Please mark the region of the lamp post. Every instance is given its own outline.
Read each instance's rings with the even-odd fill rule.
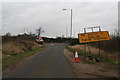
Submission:
[[[72,9],[62,9],[65,10],[70,10],[71,12],[71,23],[70,21],[71,27],[70,34],[70,38],[72,38]]]

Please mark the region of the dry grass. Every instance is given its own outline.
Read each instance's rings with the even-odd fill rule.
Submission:
[[[45,48],[45,46],[37,44],[36,43],[32,41],[22,40],[23,41],[10,42],[4,43],[3,46],[2,51],[2,55],[3,69],[4,69],[12,65],[16,64],[21,60],[29,56],[31,56],[37,52]]]
[[[100,56],[108,57],[116,61],[117,62],[119,62],[118,57],[118,53],[111,53],[113,54],[109,53],[108,53],[102,50],[98,50],[100,49],[95,47],[88,45],[87,44],[85,49],[85,45],[75,45],[73,46],[68,46],[71,48],[75,49],[86,50],[87,52],[91,52],[91,54],[98,55],[100,54]],[[99,51],[100,51],[100,52],[99,53]]]
[[[6,52],[17,53],[15,54],[19,53],[23,53],[25,51],[23,49],[25,48],[22,44],[18,43],[17,44],[14,42],[9,42],[11,43],[7,43],[3,44],[3,46],[2,50]]]
[[[8,42],[3,44],[2,48],[3,54],[3,58],[6,57],[10,57],[12,53],[13,54],[21,54],[28,50],[31,50],[37,47],[42,47],[42,45],[39,45],[32,41],[31,41],[21,40],[23,41],[15,42]]]
[[[103,62],[101,62],[94,64],[90,64],[84,63],[84,59],[86,58],[82,58],[82,55],[79,56],[80,63],[73,63],[74,58],[74,54],[71,52],[70,52],[66,49],[64,49],[64,53],[70,64],[74,72],[76,77],[79,78],[111,78],[116,77],[117,79],[119,75],[118,74],[118,66],[111,65]]]

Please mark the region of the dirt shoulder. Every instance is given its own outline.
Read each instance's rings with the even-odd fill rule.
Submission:
[[[74,58],[74,54],[66,49],[64,49],[64,53],[70,64],[74,72],[76,77],[79,78],[118,78],[118,67],[113,65],[112,65],[102,62],[97,63],[93,64],[88,64],[83,62],[83,58],[84,56],[79,55],[79,57],[80,63],[73,63]]]
[[[91,54],[96,55],[100,55],[104,57],[108,57],[112,59],[116,62],[117,62],[118,64],[119,60],[118,56],[120,56],[118,52],[114,53],[116,52],[112,53],[110,53],[109,51],[109,53],[103,50],[96,47],[90,46],[91,45],[86,45],[86,48],[85,45],[76,45],[72,46],[68,46],[73,49],[76,49],[80,50],[78,49],[82,50],[86,50],[87,52],[91,52]]]

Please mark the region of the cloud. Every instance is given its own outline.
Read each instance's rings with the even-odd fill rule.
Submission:
[[[2,2],[118,2],[120,0],[2,0]]]
[[[23,33],[24,26],[25,27],[27,27],[29,31],[35,32],[35,30],[36,28],[42,26],[45,31],[46,32],[42,35],[44,36],[48,36],[53,37],[59,36],[66,35],[66,26],[68,29],[68,35],[70,32],[70,11],[68,10],[61,10],[64,9],[72,9],[73,11],[73,28],[74,34],[73,36],[77,37],[77,35],[79,32],[83,32],[83,28],[85,27],[94,26],[100,25],[103,30],[108,30],[109,32],[113,32],[111,31],[116,28],[118,23],[117,24],[118,10],[117,2],[37,2],[39,3],[33,2],[4,2],[2,8],[3,6],[3,12],[2,10],[3,16],[3,24],[5,24],[4,30],[3,28],[4,33],[9,32],[13,33],[11,34],[16,34]]]

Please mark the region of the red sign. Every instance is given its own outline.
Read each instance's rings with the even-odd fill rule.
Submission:
[[[41,36],[37,36],[36,41],[39,42],[44,42],[44,41]]]

